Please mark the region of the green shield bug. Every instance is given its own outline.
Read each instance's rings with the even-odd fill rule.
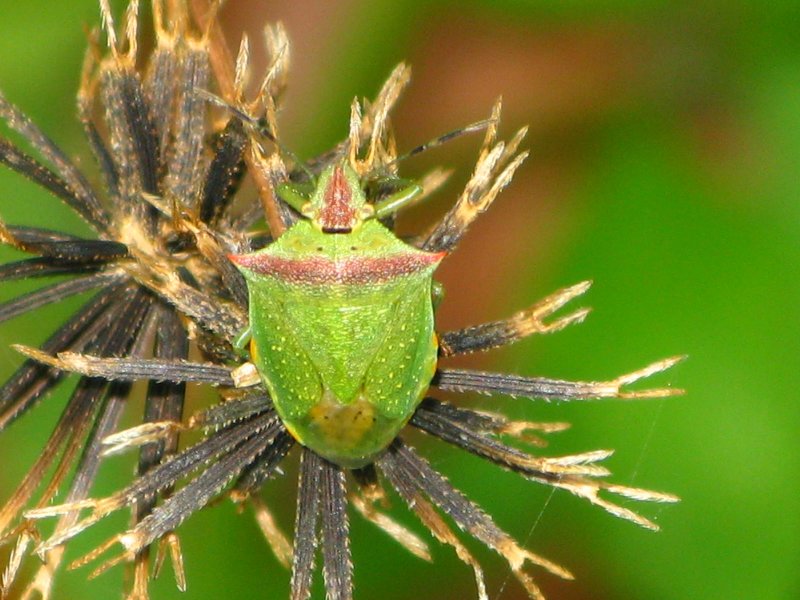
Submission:
[[[415,196],[415,185],[376,205],[367,202],[357,174],[346,161],[329,166],[320,177],[311,200],[306,202],[287,187],[282,194],[306,216],[283,233],[276,242],[255,253],[231,256],[247,280],[250,299],[251,356],[286,427],[298,441],[334,463],[351,468],[362,467],[388,446],[412,415],[435,373],[438,346],[433,327],[432,276],[445,252],[425,252],[403,242],[377,220],[381,206],[396,205]]]

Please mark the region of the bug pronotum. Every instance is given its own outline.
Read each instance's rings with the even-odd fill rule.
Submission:
[[[216,20],[217,4],[153,1],[155,47],[148,57],[139,52],[139,2],[131,2],[121,23],[114,23],[107,0],[100,1],[106,43],[93,31],[78,95],[79,116],[102,175],[102,186],[94,185],[53,142],[9,100],[0,95],[0,118],[25,141],[26,149],[0,138],[0,163],[35,182],[75,210],[97,232],[93,239],[0,221],[0,241],[31,256],[0,266],[0,280],[63,278],[0,304],[0,322],[87,291],[91,297],[38,348],[13,346],[27,358],[0,390],[0,431],[9,427],[73,372],[80,377],[38,459],[0,510],[0,537],[12,547],[0,589],[51,597],[67,543],[109,514],[130,508],[132,525],[72,564],[80,567],[116,550],[94,573],[124,561],[132,565],[129,598],[146,599],[153,562],[170,553],[179,589],[186,587],[178,526],[191,515],[221,496],[252,509],[278,559],[291,567],[291,599],[309,597],[318,546],[328,599],[353,598],[348,505],[419,557],[430,559],[428,543],[385,512],[382,503],[390,487],[438,541],[450,546],[474,572],[478,598],[489,598],[482,570],[461,537],[471,537],[502,555],[531,599],[543,597],[530,571],[536,568],[571,579],[570,571],[522,547],[405,441],[407,428],[415,428],[541,484],[567,491],[646,528],[657,529],[650,520],[610,499],[614,495],[639,501],[674,502],[675,496],[606,482],[605,450],[551,458],[533,450],[565,424],[516,421],[438,400],[437,390],[559,400],[662,397],[680,393],[671,387],[633,391],[627,386],[677,363],[674,357],[604,382],[575,382],[447,367],[447,358],[502,346],[581,322],[588,310],[555,314],[589,288],[588,281],[562,289],[506,319],[443,332],[436,327],[435,308],[441,295],[433,275],[481,213],[490,206],[528,154],[520,149],[524,127],[506,140],[499,137],[500,102],[487,119],[463,130],[484,132],[474,172],[448,214],[415,237],[400,240],[393,232],[394,218],[407,207],[434,193],[446,176],[438,169],[410,184],[398,177],[399,157],[388,117],[410,75],[406,64],[396,67],[373,102],[353,102],[346,137],[326,154],[302,162],[279,140],[277,117],[287,79],[289,43],[281,25],[267,25],[265,39],[271,62],[256,93],[247,95],[245,82],[250,71],[247,39],[232,59]],[[288,452],[301,453],[293,542],[281,531],[260,494]],[[92,483],[104,456],[130,450],[139,452],[137,477],[126,487],[107,497],[92,497]],[[120,431],[117,426],[135,381],[148,381],[142,424]],[[187,382],[216,386],[219,402],[191,415],[183,410]],[[19,568],[32,551],[45,561],[31,581],[18,581]],[[243,177],[251,177],[258,197],[238,193]],[[199,441],[181,445],[182,433],[199,433]],[[450,133],[409,153],[447,142]],[[39,524],[53,520],[55,527],[43,535]]]

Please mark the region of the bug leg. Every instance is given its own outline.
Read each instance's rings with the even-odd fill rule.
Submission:
[[[391,215],[405,208],[414,202],[422,193],[423,189],[417,184],[412,184],[404,188],[379,201],[374,204],[375,213],[374,214],[375,218],[381,219]]]
[[[297,186],[289,183],[278,184],[276,188],[277,193],[280,198],[299,213],[303,214],[303,207],[307,205],[310,199],[300,191]]]
[[[251,327],[249,325],[241,331],[237,337],[233,345],[236,350],[244,350],[251,339],[252,335]]]
[[[570,325],[582,322],[589,313],[589,309],[584,308],[549,322],[545,320],[570,301],[586,292],[592,284],[589,280],[578,284],[559,290],[528,308],[515,314],[510,318],[469,327],[445,333],[440,336],[440,355],[445,356],[453,356],[478,351],[483,351],[514,343],[532,334],[556,332]],[[434,305],[438,301],[434,293]]]
[[[472,123],[441,135],[425,143],[415,147],[402,155],[383,165],[383,168],[394,165],[404,160],[432,149],[445,144],[461,136],[472,133],[485,130],[496,123],[496,116]]]
[[[436,310],[443,300],[445,295],[445,290],[443,285],[439,282],[433,280],[431,290],[432,302],[434,310]]]

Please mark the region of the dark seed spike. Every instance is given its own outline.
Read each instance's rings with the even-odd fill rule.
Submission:
[[[448,515],[464,530],[470,533],[480,541],[491,547],[498,546],[499,542],[507,537],[481,509],[457,490],[439,473],[431,468],[429,464],[398,438],[393,444],[390,450],[404,474],[412,481],[443,511]]]
[[[551,319],[555,313],[570,301],[586,292],[591,285],[591,281],[586,281],[561,289],[546,297],[525,310],[520,311],[508,318],[440,334],[440,356],[451,356],[490,349],[514,343],[534,334],[545,334],[559,331],[570,325],[582,322],[589,313],[589,309],[583,308],[563,316]]]
[[[18,149],[5,139],[0,138],[0,162],[34,182],[50,192],[63,201],[89,223],[99,230],[105,230],[108,224],[108,218],[102,213],[96,213],[93,208],[86,206],[85,202],[73,191],[65,181],[34,159]]]
[[[158,194],[158,181],[161,171],[159,156],[160,152],[155,126],[152,120],[139,77],[134,73],[128,73],[123,76],[122,97],[127,123],[139,161],[141,179],[143,191],[152,194]]]
[[[522,336],[516,336],[514,331],[505,326],[504,322],[495,322],[488,324],[445,333],[440,336],[440,351],[443,356],[453,356],[486,350],[510,344],[516,341]]]
[[[101,171],[107,190],[108,196],[113,200],[114,204],[118,204],[120,199],[119,176],[116,165],[107,145],[96,124],[94,114],[96,91],[96,81],[94,76],[97,66],[98,34],[97,30],[92,30],[89,34],[89,43],[84,55],[80,86],[77,96],[77,111],[79,119],[93,155]]]
[[[146,395],[143,422],[173,421],[180,422],[182,418],[185,395],[185,384],[150,381]],[[188,336],[178,316],[170,306],[160,303],[156,308],[158,327],[155,337],[154,353],[156,357],[175,358],[187,358],[189,349]],[[144,475],[153,467],[163,461],[164,456],[176,453],[178,444],[178,433],[174,432],[159,441],[144,445],[140,450],[137,475]],[[149,570],[150,545],[136,553],[134,569],[135,573],[134,590],[137,586],[147,588],[147,574]],[[151,494],[140,498],[136,501],[134,511],[134,522],[138,523],[151,513],[157,502],[157,494]],[[171,493],[172,488],[168,487],[162,493],[165,497]]]
[[[97,270],[102,265],[94,264],[80,264],[55,262],[49,258],[33,258],[0,265],[0,281],[8,281],[31,278],[75,274],[86,274]]]
[[[108,384],[98,379],[81,378],[46,445],[33,467],[29,471],[8,502],[0,511],[0,532],[6,529],[37,488],[46,471],[55,459],[60,449],[64,448],[58,468],[40,498],[40,505],[46,504],[57,491],[58,487],[68,471],[74,456],[83,444],[83,437],[94,420],[89,417],[97,411],[98,403]],[[129,351],[133,345],[140,327],[150,307],[151,297],[147,292],[141,291],[133,295],[126,318],[115,321],[111,326],[109,332],[98,345],[103,354],[113,354]]]
[[[73,239],[75,240],[30,242],[17,238],[12,239],[4,239],[3,241],[12,245],[22,251],[50,258],[60,262],[101,264],[128,257],[128,249],[126,245],[115,241]]]
[[[538,587],[523,570],[524,563],[530,561],[563,578],[571,579],[572,575],[561,567],[521,548],[514,539],[496,525],[490,516],[451,485],[445,477],[430,467],[429,463],[398,438],[394,442],[380,462],[382,470],[385,466],[395,470],[396,477],[411,481],[463,530],[488,547],[502,555],[508,562],[514,574],[527,590],[530,596],[538,600],[544,597]]]
[[[177,110],[174,122],[174,137],[168,158],[165,185],[168,194],[190,208],[195,208],[199,198],[204,168],[203,145],[205,141],[205,129],[206,107],[205,100],[195,90],[208,88],[209,65],[207,48],[189,41],[182,57],[182,70],[178,87]]]
[[[155,210],[141,201],[141,192],[158,195],[157,183],[160,173],[160,165],[157,134],[146,104],[138,74],[112,61],[103,65],[100,76],[103,100],[110,137],[112,156],[118,157],[115,167],[119,177],[120,198],[123,204],[120,208],[147,222]]]
[[[572,382],[554,379],[456,369],[438,369],[432,384],[440,389],[463,393],[468,392],[476,392],[484,394],[501,394],[531,398],[541,398],[547,400],[583,400],[607,397],[615,397],[619,395],[619,388],[607,383],[581,382]]]
[[[165,304],[157,304],[153,311],[155,330],[155,335],[146,335],[147,339],[155,338],[154,354],[157,358],[176,359],[185,359],[189,353],[189,337],[180,319],[172,307]],[[166,421],[180,422],[182,418],[186,384],[180,383],[155,382],[151,381],[148,387],[143,422]],[[174,432],[164,439],[143,446],[139,452],[138,475],[143,475],[156,465],[162,462],[165,454],[174,454],[178,448],[178,433]],[[139,498],[134,509],[134,520],[137,524],[153,511],[158,497],[154,494]],[[137,568],[147,570],[149,545],[139,551],[136,558]],[[172,491],[171,487],[161,492],[167,497]],[[133,352],[137,356],[141,356],[142,352]]]
[[[507,424],[507,419],[500,417],[482,413],[440,401],[434,398],[427,397],[420,404],[419,409],[431,413],[480,433],[501,433]]]
[[[4,303],[0,304],[0,323],[51,303],[60,301],[66,298],[106,285],[111,285],[122,280],[124,276],[117,272],[104,272],[75,278],[48,286],[17,297]]]
[[[166,500],[132,529],[121,536],[120,540],[129,552],[138,552],[168,532],[173,530],[192,514],[203,507],[249,464],[269,443],[269,436],[263,433],[244,440],[237,440],[237,446],[224,455],[215,463],[206,469],[197,477]]]
[[[199,227],[195,234],[197,248],[219,274],[226,289],[230,294],[236,304],[245,311],[249,304],[249,297],[247,285],[245,278],[228,257],[216,235],[206,227]]]
[[[190,422],[191,426],[196,426],[208,428],[213,428],[225,426],[237,421],[243,420],[272,408],[272,404],[268,396],[263,393],[256,393],[240,399],[229,400],[213,406],[200,413],[192,416]]]
[[[224,108],[242,123],[252,143],[251,148],[253,152],[246,155],[249,169],[262,196],[262,208],[266,210],[268,223],[276,237],[297,221],[298,215],[274,191],[278,184],[288,181],[288,175],[283,168],[282,162],[275,162],[269,159],[270,154],[263,146],[264,141],[274,145],[281,155],[287,156],[297,168],[305,172],[307,176],[314,177],[305,165],[291,151],[284,147],[271,131],[265,119],[260,119],[248,113],[248,109],[234,105],[219,97],[205,90],[198,90],[198,94],[205,100]],[[263,215],[263,209],[260,215],[251,208],[247,213],[234,220],[241,225],[235,229],[245,229]]]
[[[169,124],[171,123],[174,110],[175,94],[175,82],[180,68],[177,56],[178,52],[175,46],[175,39],[168,36],[158,35],[157,46],[153,52],[145,80],[145,88],[148,98],[151,111],[158,133],[162,165],[167,162],[167,152],[171,131]]]
[[[477,217],[488,209],[497,196],[510,182],[516,170],[528,155],[528,151],[516,152],[527,131],[527,127],[520,130],[507,142],[496,140],[500,106],[499,102],[494,108],[492,116],[488,123],[484,145],[472,176],[456,203],[431,231],[420,239],[419,247],[429,252],[452,251],[458,244]]]
[[[157,280],[144,282],[151,288],[186,316],[196,321],[198,325],[222,338],[231,342],[237,339],[241,332],[247,325],[246,313],[237,306],[223,301],[210,299],[207,294],[175,278],[171,278],[167,281]]]
[[[173,421],[181,422],[186,388],[185,383],[151,381],[147,393],[143,422]],[[189,347],[188,335],[179,317],[171,307],[161,304],[158,308],[159,320],[155,344],[155,357],[160,359],[177,360],[184,360],[188,357]],[[177,436],[173,435],[168,440],[146,445],[141,449],[139,465],[139,475],[144,474],[155,464],[161,461],[165,453],[172,454],[177,450]]]
[[[127,403],[132,387],[130,382],[111,382],[109,386],[91,433],[86,444],[69,492],[65,499],[66,503],[79,502],[87,497],[100,463],[104,446],[103,442],[116,428],[123,410]],[[127,348],[122,348],[118,351],[127,351],[136,356],[144,354],[147,350],[152,338],[152,330],[156,323],[157,312],[151,308],[150,301],[140,305],[139,315],[133,315],[133,319],[140,319],[142,326],[134,333],[135,339],[131,340]],[[80,511],[74,511],[63,516],[56,525],[54,535],[60,534],[75,525],[78,520]],[[114,347],[108,350],[115,351]],[[142,297],[141,293],[137,296]]]
[[[213,224],[225,213],[231,202],[241,180],[244,170],[244,153],[247,143],[247,138],[240,120],[234,118],[229,120],[225,128],[215,141],[214,154],[207,173],[202,194],[199,212],[200,220],[206,223]]]
[[[64,501],[72,503],[83,501],[88,497],[98,471],[101,460],[102,439],[114,430],[126,405],[131,386],[127,383],[111,383],[106,394],[98,417],[86,443],[68,491]],[[50,581],[54,573],[59,569],[64,556],[63,547],[50,552],[34,578],[33,582]],[[77,510],[63,515],[56,524],[53,534],[59,534],[73,526],[79,517],[80,511]],[[31,589],[38,589],[35,582],[26,590],[25,595],[30,595]]]
[[[38,254],[66,262],[87,263],[108,263],[129,257],[127,245],[119,242],[100,240],[82,240],[80,241],[72,241],[56,242],[49,244],[43,244],[33,247]]]
[[[143,422],[148,423],[163,421],[181,422],[182,418],[186,387],[184,383],[159,382],[151,381],[148,386]],[[176,359],[183,359],[188,356],[189,346],[188,335],[178,316],[171,307],[162,304],[157,307],[158,321],[154,353],[157,358]],[[173,454],[177,451],[178,441],[178,433],[173,433],[166,438],[143,446],[140,450],[138,469],[138,475],[143,475],[163,460],[164,456]],[[140,499],[136,504],[135,519],[138,522],[150,513],[156,502],[155,495]],[[164,490],[167,495],[171,490]]]
[[[352,574],[352,566],[349,542],[349,524],[346,511],[347,505],[344,470],[328,461],[321,460],[321,476],[322,540],[323,569],[327,600],[353,600]]]
[[[322,459],[310,450],[304,447],[301,457],[295,529],[291,584],[291,600],[306,600],[310,597],[314,563],[317,545],[317,529],[319,516],[320,474],[322,468]]]
[[[118,175],[119,187],[119,199],[123,204],[119,207],[131,211],[130,203],[138,203],[137,198],[143,186],[140,177],[139,157],[134,147],[134,142],[130,136],[128,126],[126,122],[122,86],[123,75],[110,66],[101,71],[102,104],[105,108],[106,121],[110,138],[111,155],[115,158],[115,171]]]
[[[44,366],[29,359],[6,383],[2,389],[2,406],[0,406],[0,433],[30,408],[39,399],[65,377],[65,373]]]
[[[131,388],[131,384],[126,382],[114,382],[108,386],[108,390],[102,407],[83,452],[75,473],[70,490],[65,498],[65,502],[75,502],[85,499],[88,495],[101,461],[102,445],[102,440],[115,431],[121,415],[126,405]],[[68,514],[61,518],[53,531],[57,533],[71,527],[78,520],[78,511]]]
[[[98,506],[102,506],[101,516],[135,503],[142,497],[157,494],[173,486],[181,479],[215,458],[228,452],[256,434],[268,436],[268,432],[276,428],[277,418],[274,413],[270,412],[245,421],[232,424],[219,430],[200,442],[182,451],[150,469],[146,474],[138,478],[126,488],[101,501]]]
[[[126,302],[116,305],[112,304],[119,300],[124,286],[116,286],[100,292],[54,333],[42,346],[43,350],[50,352],[57,352],[67,348],[80,350],[91,341],[96,333],[103,329],[126,308]],[[0,432],[4,429],[67,374],[63,372],[49,367],[32,360],[26,360],[0,389]]]
[[[52,242],[57,242],[80,241],[79,237],[59,231],[25,226],[12,226],[4,225],[4,232],[8,232],[10,238],[7,242],[4,237],[4,243],[9,243],[13,244],[17,241],[26,244],[42,244]]]
[[[420,429],[445,441],[511,470],[545,481],[553,481],[558,479],[560,475],[543,470],[544,466],[542,460],[481,433],[462,423],[458,423],[424,407],[420,407],[409,422]]]
[[[92,105],[88,99],[79,98],[78,108],[79,117],[91,150],[100,169],[110,197],[118,202],[120,193],[119,184],[119,174],[115,163],[105,142],[92,118]]]
[[[73,458],[82,445],[83,437],[93,421],[92,416],[108,383],[83,377],[78,383],[47,442],[34,463],[9,499],[0,511],[0,533],[5,532],[40,485],[47,471],[61,452],[61,460],[59,466],[47,485],[47,489],[40,495],[40,502],[47,503],[56,492]]]
[[[95,473],[104,447],[103,441],[116,430],[116,426],[122,409],[127,401],[132,387],[131,382],[120,382],[116,381],[109,384],[107,397],[94,431],[84,452],[85,459],[92,464]],[[153,303],[151,298],[147,298],[147,302],[143,304],[141,319],[141,326],[133,333],[134,339],[128,348],[124,348],[119,351],[126,351],[135,356],[140,356],[147,353],[152,345],[153,331],[159,323],[160,314],[159,310],[160,306]],[[81,497],[67,498],[65,502],[74,502],[84,499],[88,490],[88,484]],[[61,528],[62,531],[75,524],[77,520],[78,514],[73,512],[74,516],[69,525]],[[137,295],[143,297],[143,293]]]
[[[265,451],[243,470],[232,492],[232,496],[235,501],[242,501],[258,491],[277,471],[278,466],[294,445],[294,439],[282,426],[276,432],[274,437]]]
[[[105,516],[124,507],[134,504],[140,497],[159,493],[221,454],[229,453],[245,441],[260,433],[275,427],[278,420],[274,413],[268,413],[221,429],[200,442],[175,455],[165,462],[155,466],[146,474],[133,481],[128,487],[106,498],[93,503],[94,513],[84,518],[69,530],[58,536],[52,536],[40,546],[39,551],[47,551],[63,544]],[[66,510],[53,507],[44,510],[47,515],[28,515],[34,518],[69,512],[72,507]]]
[[[234,381],[229,367],[213,364],[195,363],[178,359],[142,359],[134,357],[121,358],[117,357],[106,358],[69,352],[60,353],[56,358],[32,348],[16,345],[15,349],[41,362],[60,369],[88,376],[120,381],[132,381],[145,380],[158,381],[204,383],[215,385],[234,386]]]
[[[478,600],[488,600],[483,572],[479,564],[473,557],[429,501],[422,496],[414,480],[408,478],[407,473],[392,452],[386,452],[379,461],[381,470],[394,488],[420,520],[436,539],[445,544],[452,546],[461,560],[473,568],[478,589]]]
[[[5,162],[12,168],[36,181],[61,197],[86,220],[99,230],[105,230],[109,224],[109,219],[94,191],[82,174],[50,138],[43,133],[31,120],[6,100],[0,92],[0,117],[13,129],[23,136],[40,154],[44,159],[52,164],[58,176],[29,158],[36,166],[30,171],[35,172],[39,169],[51,175],[54,181],[58,181],[66,192],[64,196],[56,192],[44,181],[38,180],[26,171],[4,161],[6,141],[0,144],[0,161]]]
[[[178,480],[218,455],[228,452],[246,439],[276,427],[277,416],[271,411],[241,422],[234,423],[215,432],[202,441],[180,452],[161,464],[155,466],[145,475],[139,478],[126,488],[112,497],[119,506],[127,505],[135,501],[139,496],[157,493],[175,484]]]

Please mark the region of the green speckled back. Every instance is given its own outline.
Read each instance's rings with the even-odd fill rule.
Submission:
[[[432,275],[441,257],[409,247],[376,221],[368,221],[351,234],[322,233],[306,222],[300,222],[284,234],[277,243],[253,255],[253,269],[243,269],[250,289],[250,316],[255,362],[283,421],[298,440],[333,461],[350,466],[364,463],[387,445],[414,412],[435,371],[437,344],[433,330]]]

